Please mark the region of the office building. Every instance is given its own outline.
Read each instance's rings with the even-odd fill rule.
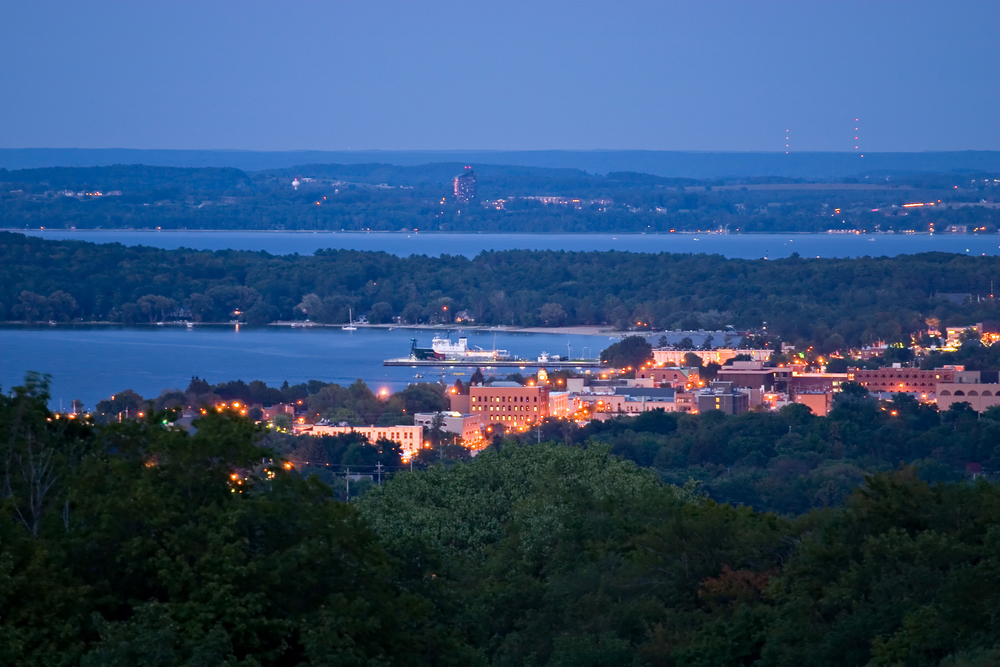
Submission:
[[[488,425],[501,426],[506,430],[530,427],[549,415],[549,389],[546,385],[534,386],[524,386],[514,382],[501,381],[486,385],[476,385],[469,388],[470,404],[470,413],[482,415],[483,421]]]
[[[458,202],[467,203],[476,196],[476,181],[474,173],[470,167],[466,167],[464,173],[458,175],[453,178],[453,196]]]

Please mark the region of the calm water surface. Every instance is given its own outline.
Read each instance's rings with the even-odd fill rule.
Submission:
[[[720,254],[727,257],[748,259],[786,257],[794,252],[810,257],[892,256],[932,251],[994,255],[1000,254],[1000,235],[916,235],[744,234],[725,235],[709,234],[520,234],[289,232],[204,231],[32,230],[26,233],[44,238],[82,240],[99,243],[119,242],[128,245],[142,245],[171,249],[182,247],[210,250],[226,249],[264,251],[274,254],[312,254],[319,249],[335,248],[386,252],[400,256],[453,254],[473,257],[485,250],[529,249],[535,250],[597,251],[612,250],[651,253],[663,252]]]
[[[415,381],[454,383],[455,378],[469,379],[472,369],[382,367],[383,359],[408,355],[411,337],[416,337],[421,346],[429,346],[434,332],[402,329],[362,329],[349,333],[336,328],[293,329],[284,327],[242,328],[206,326],[189,329],[174,326],[135,328],[92,326],[59,327],[0,327],[0,386],[4,392],[22,381],[27,370],[52,374],[52,407],[68,407],[72,399],[82,399],[88,408],[119,390],[131,389],[148,398],[157,396],[165,388],[185,389],[194,374],[214,383],[235,380],[262,380],[275,387],[287,380],[291,385],[311,379],[348,384],[361,377],[375,390],[382,387],[398,390]],[[566,356],[570,344],[573,356],[595,356],[612,342],[607,336],[497,333],[496,346],[522,358],[536,358],[543,351]],[[494,334],[469,331],[470,343],[489,349],[494,345]],[[497,375],[518,372],[518,368],[496,369]]]

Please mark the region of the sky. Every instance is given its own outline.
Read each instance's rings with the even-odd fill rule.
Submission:
[[[0,0],[0,147],[214,149],[272,150],[619,149],[722,151],[786,151],[859,151],[1000,150],[1000,3],[995,0],[931,2],[733,2],[442,1],[364,2],[153,1],[133,2]]]

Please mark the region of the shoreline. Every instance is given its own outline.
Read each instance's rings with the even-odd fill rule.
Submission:
[[[317,234],[373,235],[477,236],[481,235],[508,236],[653,236],[705,235],[718,236],[776,236],[799,235],[848,236],[864,235],[869,236],[985,236],[991,234],[981,233],[961,233],[918,231],[868,231],[864,230],[784,231],[780,230],[764,232],[727,231],[711,230],[574,232],[558,231],[547,232],[531,231],[513,231],[507,232],[485,231],[448,231],[355,230],[253,229],[214,229],[190,228],[168,229],[138,228],[0,228],[0,232],[25,233],[120,233],[124,232],[157,234],[186,233],[242,233],[319,235]],[[1000,235],[999,231],[991,235]]]
[[[474,326],[416,324],[365,324],[353,323],[357,329],[386,330],[404,329],[416,331],[425,331],[454,333],[464,331],[479,333],[510,333],[599,336],[619,337],[629,335],[662,335],[719,333],[723,332],[678,332],[651,330],[646,332],[630,331],[618,331],[609,326],[593,325],[562,327],[510,327],[502,325],[494,326]],[[146,329],[176,328],[225,328],[240,327],[250,329],[264,329],[270,327],[276,327],[294,329],[326,329],[341,330],[349,323],[321,323],[293,321],[280,321],[252,326],[246,323],[222,322],[191,323],[191,327],[184,321],[179,321],[160,323],[127,323],[101,321],[49,322],[5,321],[0,323],[0,328],[68,328],[76,326],[92,326]]]

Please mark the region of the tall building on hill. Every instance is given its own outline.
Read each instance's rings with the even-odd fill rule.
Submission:
[[[463,203],[467,203],[476,196],[476,182],[475,175],[471,167],[465,167],[465,171],[453,178],[453,184],[454,196],[456,200]]]

